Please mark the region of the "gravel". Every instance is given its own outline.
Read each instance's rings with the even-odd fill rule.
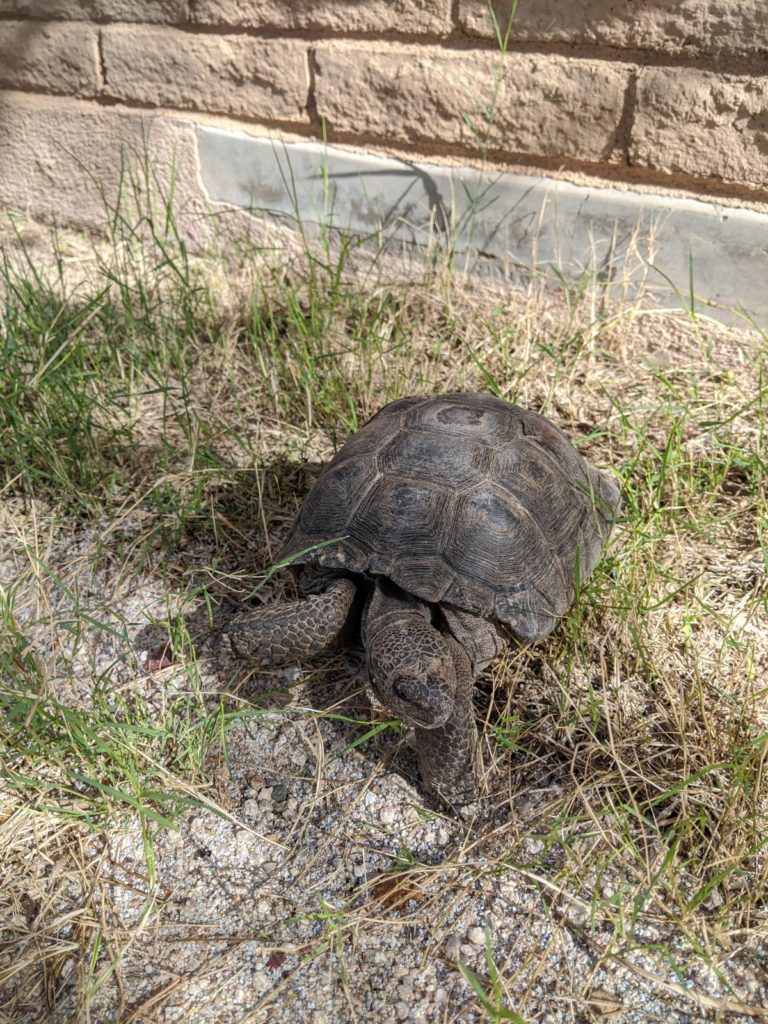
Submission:
[[[473,979],[500,1006],[533,1021],[576,1022],[610,1019],[636,1024],[714,1019],[705,1002],[731,999],[725,981],[756,1006],[768,1004],[768,985],[752,966],[720,961],[717,974],[698,963],[682,979],[649,951],[618,950],[615,934],[590,917],[594,894],[568,890],[539,838],[518,836],[522,822],[546,805],[546,779],[523,786],[487,818],[469,822],[449,816],[428,802],[416,782],[408,747],[390,730],[352,749],[370,712],[352,664],[337,658],[320,671],[269,673],[262,684],[294,680],[289,703],[231,723],[224,745],[214,740],[207,753],[206,772],[214,780],[215,806],[190,809],[175,829],[158,832],[150,872],[142,833],[135,823],[96,835],[82,834],[87,863],[103,865],[88,896],[103,916],[104,940],[88,1010],[91,1022],[180,1021],[211,1024],[438,1021],[474,1024],[489,1019],[472,986]],[[133,654],[103,631],[86,633],[72,653],[74,669],[59,697],[78,705],[88,701],[98,670],[118,659],[115,680],[157,702],[186,685],[183,666],[172,664],[147,673],[141,653],[164,639],[153,624],[176,610],[195,617],[180,591],[171,602],[150,574],[117,582],[108,562],[81,579],[81,591],[103,606],[119,607],[133,643]],[[241,694],[237,667],[204,643],[200,651],[201,688],[214,702],[221,691]],[[82,1000],[83,973],[69,961],[62,965],[53,1024],[73,1021]],[[62,565],[86,566],[100,542],[98,528],[83,528],[50,554]],[[649,923],[636,926],[633,943],[662,941],[685,957],[684,934]],[[28,600],[18,594],[19,622],[34,635],[35,584],[27,580]],[[51,589],[46,597],[54,613],[65,612],[72,592]],[[19,551],[12,546],[3,554],[3,573],[18,572]],[[193,556],[201,566],[213,560],[214,552],[202,546]],[[488,955],[502,980],[495,990]],[[312,710],[333,708],[334,717],[319,717]],[[731,1013],[730,1022],[751,1019]]]

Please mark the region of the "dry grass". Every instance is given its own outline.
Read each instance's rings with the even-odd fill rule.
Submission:
[[[443,269],[411,283],[378,277],[375,262],[353,272],[351,249],[313,251],[281,268],[254,258],[249,273],[191,263],[166,224],[161,259],[153,236],[132,239],[143,259],[100,257],[84,290],[6,258],[0,441],[3,481],[0,869],[0,1021],[254,1020],[316,1018],[389,1020],[403,1001],[430,1020],[733,1020],[764,1016],[767,944],[768,522],[765,453],[767,338],[678,312],[604,306],[599,286],[589,278],[553,297],[537,287],[513,295]],[[490,388],[552,417],[592,460],[621,476],[626,515],[616,544],[557,633],[536,647],[510,649],[481,680],[477,695],[486,764],[487,815],[472,824],[445,818],[391,768],[410,764],[396,729],[376,718],[350,663],[336,659],[299,678],[277,674],[260,684],[224,665],[207,639],[251,593],[270,563],[313,473],[348,433],[386,401],[405,393]],[[430,982],[420,1003],[394,976],[380,1003],[367,992],[378,954]],[[187,845],[220,860],[204,877],[210,893],[228,878],[220,920],[183,865]],[[238,911],[252,842],[275,871],[256,893],[269,907]],[[270,777],[288,778],[298,806],[282,817],[258,788]],[[454,940],[469,919],[488,926],[475,950]],[[309,769],[295,756],[302,743],[312,752]],[[264,965],[256,980],[245,973],[253,960]],[[262,593],[283,592],[277,576]]]

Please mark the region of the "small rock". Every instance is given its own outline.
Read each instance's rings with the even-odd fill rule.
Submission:
[[[446,957],[451,960],[457,960],[459,957],[461,949],[461,941],[459,936],[455,934],[448,934],[444,943],[444,948]]]
[[[467,934],[468,939],[472,944],[480,946],[484,945],[485,941],[485,934],[482,928],[476,926],[468,929]]]
[[[393,807],[384,807],[379,814],[379,819],[382,824],[387,825],[393,825],[396,819],[396,813]]]
[[[722,905],[724,901],[721,891],[716,887],[711,892],[708,898],[704,903],[704,906],[708,909],[715,909]]]
[[[399,1001],[396,1005],[395,1009],[399,1020],[405,1021],[411,1018],[411,1010],[408,1004],[403,1001]]]
[[[264,786],[259,790],[258,795],[258,800],[261,802],[271,802],[273,798],[273,787],[269,786]]]
[[[272,799],[276,802],[283,802],[287,799],[289,791],[289,786],[285,783],[280,782],[276,784],[272,789]]]
[[[267,990],[271,986],[271,982],[267,974],[263,971],[257,971],[252,977],[252,982],[253,990],[260,994]]]
[[[448,999],[448,993],[446,989],[442,986],[437,988],[434,994],[434,1000],[435,1004],[439,1005],[443,1005],[447,1003]]]
[[[151,673],[161,670],[174,664],[175,660],[173,652],[169,641],[158,645],[147,652],[146,665],[146,670]]]
[[[572,904],[566,908],[566,917],[571,924],[577,927],[584,925],[588,918],[589,914],[588,908],[577,904]]]
[[[410,994],[412,992],[414,984],[414,980],[413,976],[409,974],[405,974],[402,978],[400,982],[400,987],[405,997],[406,991]]]
[[[436,839],[436,843],[441,846],[445,846],[449,841],[449,833],[445,827],[441,826],[437,832]]]
[[[245,817],[252,818],[258,818],[261,812],[261,809],[259,803],[256,799],[247,799],[243,805],[243,813]]]
[[[475,802],[467,804],[461,806],[458,813],[460,818],[464,821],[471,822],[477,817],[480,807],[479,803]]]

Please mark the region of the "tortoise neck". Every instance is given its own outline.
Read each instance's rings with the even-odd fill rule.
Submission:
[[[388,672],[396,668],[399,662],[413,661],[423,646],[434,652],[436,642],[441,640],[439,633],[431,624],[431,610],[428,604],[404,592],[389,581],[377,580],[367,602],[363,616],[362,638],[370,663],[375,662],[378,669]],[[408,644],[397,642],[397,637],[408,637]]]

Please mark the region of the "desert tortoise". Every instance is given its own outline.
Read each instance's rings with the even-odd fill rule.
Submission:
[[[471,699],[474,677],[502,650],[505,628],[522,641],[535,641],[551,632],[574,599],[577,576],[582,581],[594,568],[621,503],[617,483],[585,462],[560,430],[545,418],[486,393],[457,393],[403,398],[384,407],[345,443],[319,476],[302,505],[281,552],[281,560],[292,558],[305,596],[302,600],[265,607],[229,627],[227,640],[235,653],[265,665],[313,656],[341,640],[355,605],[362,601],[361,635],[373,690],[386,709],[415,729],[415,742],[422,779],[429,790],[454,806],[474,799],[476,732]]]

